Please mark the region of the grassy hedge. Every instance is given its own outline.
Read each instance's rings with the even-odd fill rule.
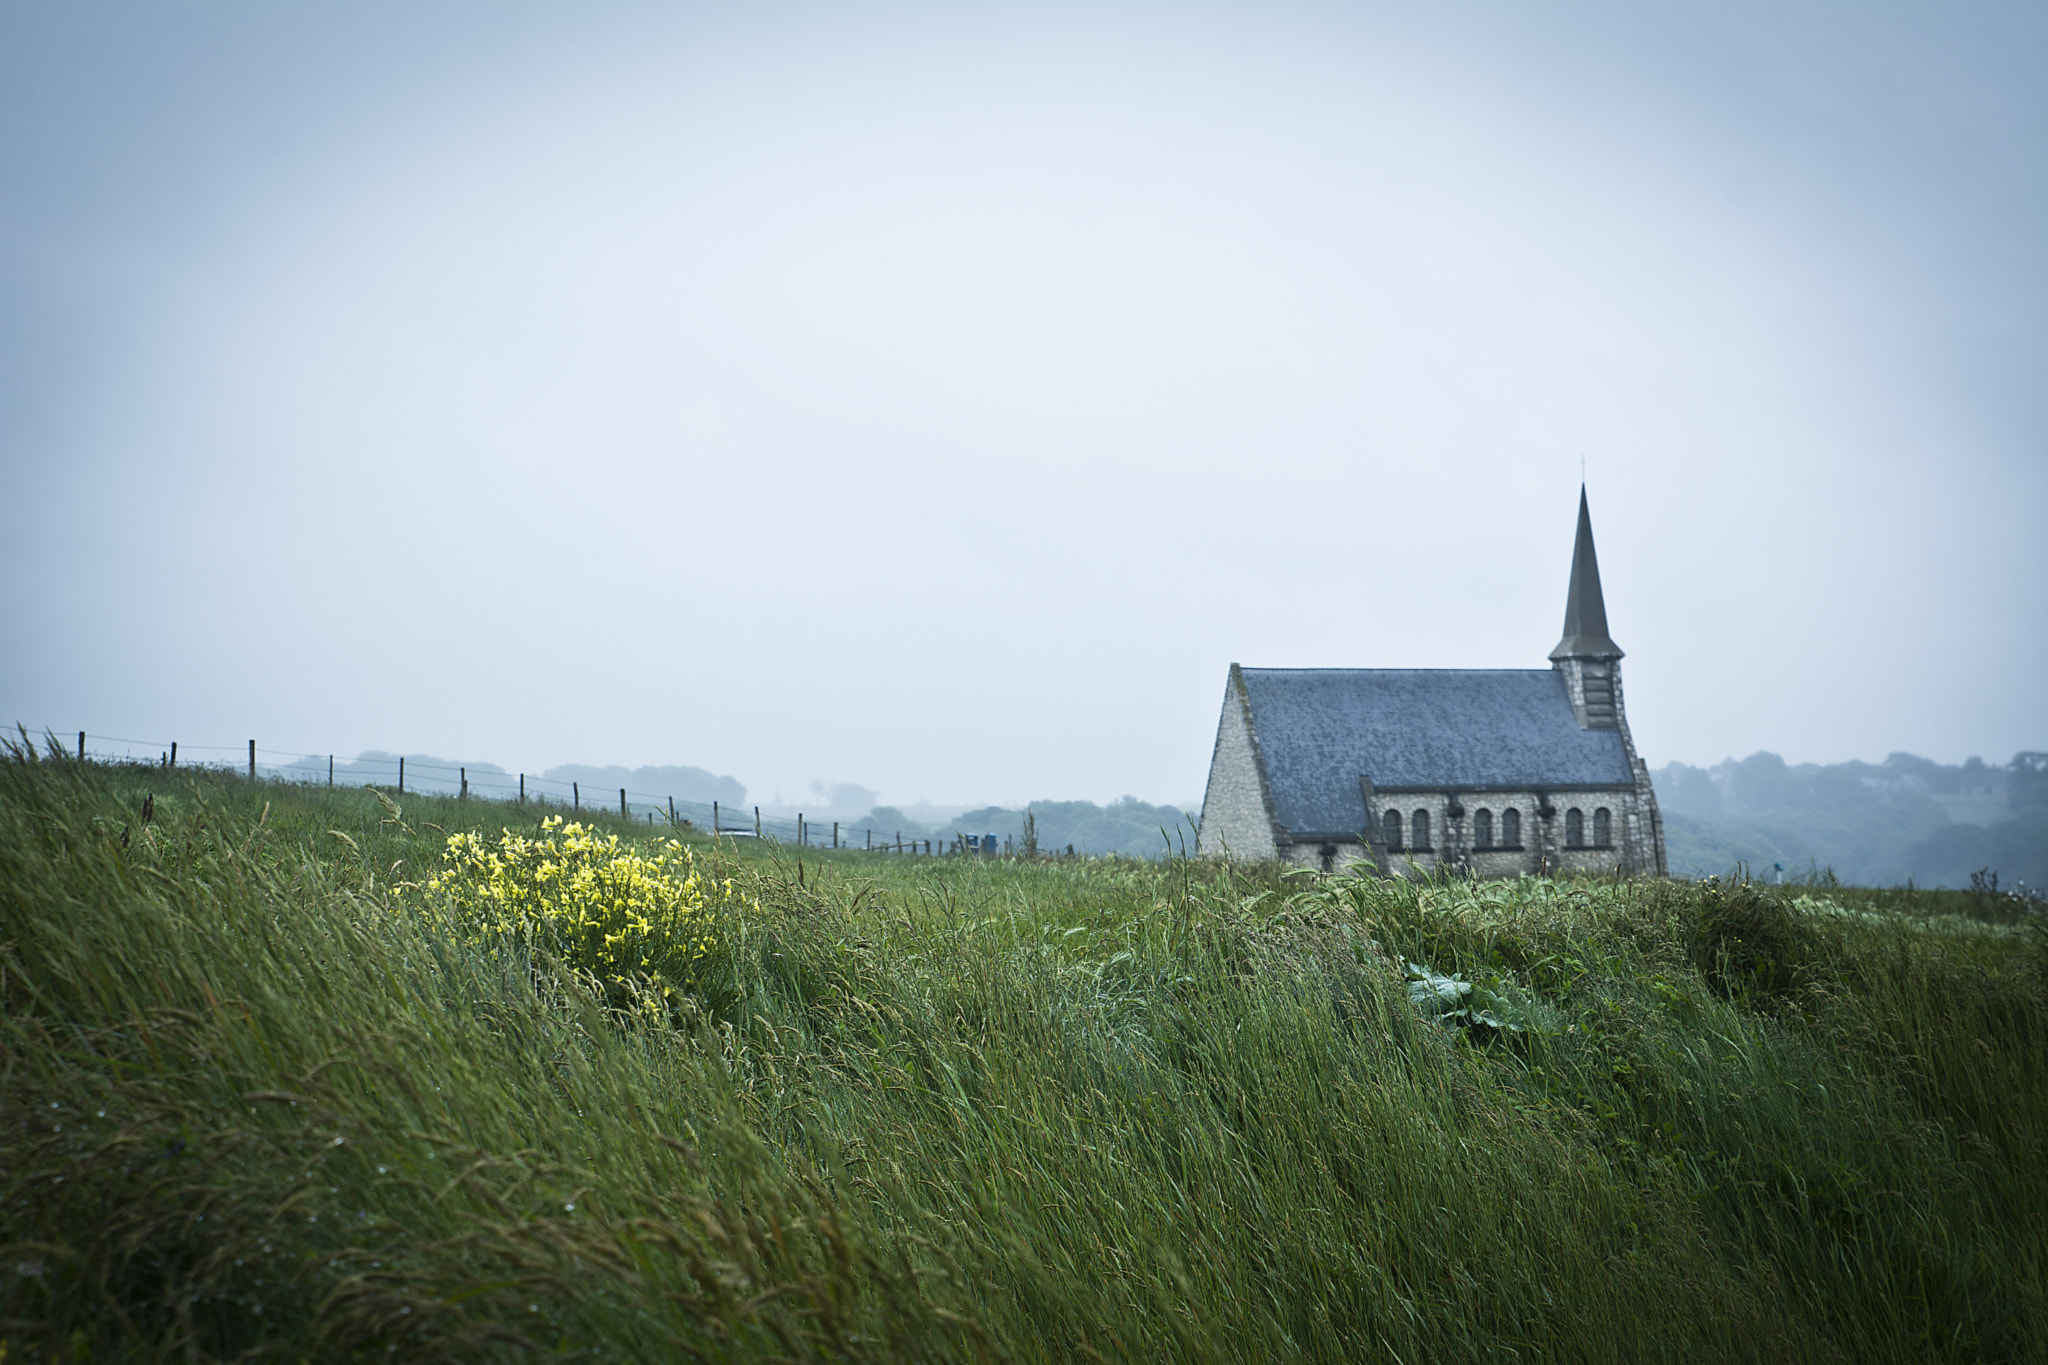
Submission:
[[[382,805],[372,794],[66,762],[16,749],[0,764],[0,1327],[5,1359],[600,1359],[2033,1360],[2047,1358],[2048,946],[2015,902],[1903,903],[1852,890],[1644,881],[1381,882],[1190,862],[926,860],[694,843],[697,864],[736,889],[720,902],[718,972],[676,1011],[635,1011],[541,942],[466,941],[421,907],[451,832],[531,828],[538,812],[438,797]],[[1443,980],[1489,1007],[1449,1011],[1416,998]]]

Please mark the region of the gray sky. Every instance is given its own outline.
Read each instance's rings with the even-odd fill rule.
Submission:
[[[700,765],[793,800],[811,779],[862,781],[893,802],[1199,796],[1227,666],[1540,667],[1560,628],[1582,457],[1637,743],[1653,765],[1774,749],[1799,762],[1917,752],[1950,762],[2048,743],[2048,9],[2040,5],[902,6],[66,6],[0,4],[0,713],[31,728],[304,751],[423,750],[532,770],[561,762]]]

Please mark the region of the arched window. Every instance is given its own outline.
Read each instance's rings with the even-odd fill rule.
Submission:
[[[1520,825],[1521,823],[1519,809],[1509,808],[1502,812],[1501,821],[1501,846],[1511,849],[1519,849],[1521,845]]]
[[[1473,825],[1475,848],[1486,849],[1492,847],[1493,833],[1493,821],[1492,812],[1487,808],[1481,808],[1475,813]]]
[[[1582,813],[1577,807],[1568,809],[1566,816],[1566,846],[1572,848],[1584,847],[1584,818]]]
[[[1397,852],[1402,850],[1401,819],[1399,811],[1389,810],[1384,813],[1382,820],[1383,838],[1386,849],[1391,852]]]
[[[1597,808],[1594,814],[1593,827],[1593,840],[1595,847],[1608,848],[1612,843],[1610,811],[1606,808]]]
[[[1430,832],[1430,817],[1427,809],[1416,809],[1411,818],[1411,829],[1413,844],[1413,851],[1424,852],[1431,851]]]

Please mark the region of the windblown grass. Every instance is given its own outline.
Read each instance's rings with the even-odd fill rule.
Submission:
[[[1822,889],[1633,882],[1383,883],[1190,863],[937,861],[699,845],[698,859],[747,893],[720,925],[726,979],[671,1028],[605,1006],[603,986],[517,945],[461,943],[421,912],[418,883],[437,869],[446,834],[536,818],[486,803],[410,798],[395,816],[367,794],[51,761],[17,750],[0,768],[0,1320],[9,1358],[664,1358],[2029,1360],[2048,1357],[2046,1121],[2048,962],[2039,930],[1986,916],[1943,924]],[[1406,962],[1483,984],[1524,1011],[1522,1032],[1427,1023],[1409,1000]]]

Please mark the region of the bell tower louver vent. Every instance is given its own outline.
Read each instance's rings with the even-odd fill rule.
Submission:
[[[1581,723],[1586,728],[1612,729],[1616,724],[1616,710],[1612,663],[1586,661],[1579,668],[1581,697],[1575,709],[1579,712]]]

